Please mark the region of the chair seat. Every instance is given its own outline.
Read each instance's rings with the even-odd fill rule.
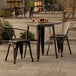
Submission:
[[[18,40],[9,40],[10,44],[11,42],[14,43],[26,43],[30,41],[28,39],[28,41],[25,39],[21,39],[23,40],[20,39]]]
[[[57,34],[56,33],[55,38],[66,38],[68,36],[66,35],[61,34]],[[54,38],[54,36],[50,36],[50,38]]]

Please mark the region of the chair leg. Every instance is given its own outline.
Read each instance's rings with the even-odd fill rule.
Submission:
[[[50,47],[50,43],[48,43],[48,49],[46,53],[46,55],[48,55]]]
[[[58,52],[61,53],[61,57],[63,57],[63,50],[64,38],[63,37],[60,37],[56,38],[57,40]]]
[[[69,42],[68,38],[66,39],[67,41],[70,54],[71,56],[72,54],[72,53]]]
[[[30,54],[30,55],[33,63],[33,58],[31,48],[30,42],[28,43]]]
[[[48,55],[50,47],[51,46],[49,45],[54,43],[50,41],[52,39],[49,38],[48,48],[46,54],[47,55]]]
[[[9,44],[7,52],[5,59],[6,62],[7,60],[7,56],[8,58],[9,51],[11,44]]]
[[[27,44],[25,44],[25,48],[24,57],[25,58],[27,46]]]
[[[19,50],[20,48],[21,59],[23,59],[23,44],[20,44]]]
[[[64,39],[62,39],[61,42],[60,46],[61,44],[61,57],[63,57],[63,51],[64,43]]]
[[[16,61],[18,50],[17,48],[14,48],[14,64],[16,64]]]
[[[58,53],[62,52],[59,50],[61,49],[60,38],[56,38],[57,41]]]

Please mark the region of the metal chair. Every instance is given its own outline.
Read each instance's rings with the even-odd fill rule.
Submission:
[[[13,31],[13,37],[12,38],[10,37],[11,36],[11,33],[8,32],[7,34],[8,34],[9,37],[9,40],[4,40],[5,43],[5,41],[9,43],[8,47],[7,54],[6,54],[5,61],[7,61],[8,55],[9,53],[11,45],[13,45],[13,48],[14,48],[14,64],[16,64],[16,58],[17,58],[18,48],[20,48],[20,54],[21,54],[21,58],[23,58],[23,45],[25,45],[25,51],[26,51],[26,45],[29,47],[30,55],[33,63],[33,56],[32,56],[31,45],[30,45],[30,40],[28,39],[28,31],[24,30],[24,29],[19,29],[19,28],[9,28],[9,27],[4,27],[9,29],[12,30],[13,29],[13,30],[18,30],[18,31],[26,31],[27,32],[27,38],[26,39],[17,38],[16,34],[15,34],[15,31]],[[11,39],[10,38],[11,38]]]
[[[67,42],[70,54],[72,54],[69,42],[68,37],[69,27],[70,29],[71,23],[67,21],[65,22],[60,23],[62,24],[62,34],[55,34],[55,38],[57,42],[58,52],[61,52],[61,57],[63,57],[63,50],[64,40],[68,41]],[[50,46],[50,44],[48,44],[48,49],[46,54],[48,55],[49,50]],[[52,37],[51,35],[49,40],[54,39],[53,35]]]

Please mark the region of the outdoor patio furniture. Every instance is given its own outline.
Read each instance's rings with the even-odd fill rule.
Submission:
[[[57,42],[58,52],[61,52],[61,57],[63,57],[63,49],[65,39],[67,42],[70,54],[72,54],[69,41],[68,38],[69,29],[71,25],[71,23],[67,21],[61,23],[62,27],[62,33],[60,34],[55,34],[56,42]],[[48,55],[49,50],[50,46],[50,42],[48,45],[48,49],[46,54]],[[54,36],[50,36],[50,39],[48,40],[54,39]]]
[[[37,61],[39,61],[40,57],[40,44],[41,46],[41,51],[43,56],[44,54],[44,43],[45,37],[44,39],[45,35],[45,27],[51,27],[53,34],[53,35],[55,38],[55,30],[54,25],[56,24],[60,24],[62,22],[54,22],[42,23],[38,23],[28,22],[27,24],[27,28],[29,32],[30,27],[36,27],[37,29]],[[54,42],[55,52],[56,57],[58,60],[58,57],[56,45],[56,39],[54,38]]]
[[[16,64],[16,61],[18,50],[19,47],[20,49],[21,58],[23,58],[23,44],[25,47],[25,52],[26,50],[26,45],[29,47],[30,55],[33,63],[33,58],[31,49],[30,40],[28,38],[28,31],[27,31],[23,29],[18,28],[14,28],[4,27],[9,29],[12,30],[13,29],[14,30],[13,35],[13,37],[10,37],[11,35],[12,34],[8,32],[7,35],[8,33],[9,39],[10,40],[3,40],[3,42],[8,42],[9,43],[8,48],[5,59],[6,62],[7,60],[10,49],[11,46],[13,46],[14,52],[14,64]],[[16,33],[20,33],[18,34],[23,33],[20,31],[24,31],[22,32],[26,31],[27,32],[27,36],[26,39],[17,38],[17,37]],[[18,29],[18,32],[15,33],[15,31],[17,31]]]

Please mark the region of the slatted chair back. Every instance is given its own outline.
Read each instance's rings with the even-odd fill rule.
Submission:
[[[71,27],[71,23],[68,21],[64,22],[62,24],[62,33],[63,35],[67,35],[70,27]]]
[[[21,33],[26,31],[26,30],[18,28],[16,28],[4,27],[8,30],[6,30],[9,40],[19,39],[20,37],[20,35]]]

